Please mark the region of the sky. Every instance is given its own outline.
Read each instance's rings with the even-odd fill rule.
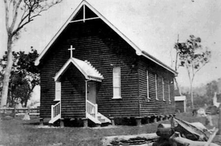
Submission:
[[[162,1],[156,0],[95,0],[86,0],[96,9],[116,27],[137,45],[140,49],[145,51],[173,68],[172,63],[175,58],[175,54],[174,45],[179,35],[179,42],[185,42],[189,37],[189,35],[194,35],[202,39],[202,45],[209,48],[212,52],[212,56],[210,61],[197,75],[194,82],[194,86],[197,86],[208,83],[210,81],[221,77],[221,16],[221,0],[193,0],[166,0]],[[63,0],[63,2],[53,7],[49,10],[43,13],[42,16],[38,17],[25,28],[21,33],[20,38],[14,45],[14,50],[30,50],[31,45],[41,53],[41,52],[78,5],[80,4],[81,0]],[[0,58],[6,50],[6,37],[4,17],[4,9],[3,0],[0,3],[0,15],[3,16],[0,20]],[[178,83],[183,86],[188,86],[189,84],[186,70],[183,68],[179,68]]]

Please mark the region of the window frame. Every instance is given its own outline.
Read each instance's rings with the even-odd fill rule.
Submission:
[[[113,81],[112,79],[113,87],[113,95],[112,99],[122,99],[121,94],[121,67],[117,66],[113,68]],[[118,83],[117,87],[116,84],[116,83]],[[117,94],[119,95],[116,95]]]
[[[162,97],[163,101],[167,101],[165,99],[165,86],[164,88],[165,84],[163,76],[162,79]]]
[[[55,81],[55,97],[54,101],[61,101],[61,82],[57,81]]]
[[[146,77],[147,89],[146,87],[147,91],[147,95],[146,93],[147,99],[148,103],[149,102],[151,98],[150,97],[150,92],[149,79],[149,72],[150,71],[146,70]]]
[[[158,95],[158,78],[156,73],[155,76],[155,97],[156,95],[155,99],[158,100],[159,100]]]
[[[170,85],[170,81],[168,79],[168,100],[170,105],[171,101],[171,94],[170,91],[171,93]]]

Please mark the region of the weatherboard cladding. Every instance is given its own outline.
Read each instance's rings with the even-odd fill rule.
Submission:
[[[83,60],[88,60],[104,77],[98,88],[97,101],[99,111],[106,116],[122,117],[128,116],[128,117],[137,115],[138,111],[137,97],[138,93],[136,90],[137,88],[137,77],[136,70],[132,69],[131,67],[136,58],[135,51],[125,42],[117,35],[105,25],[100,21],[95,20],[95,24],[86,23],[82,28],[76,30],[74,29],[72,31],[77,34],[75,35],[71,33],[72,38],[68,41],[73,44],[76,49],[74,54],[76,58]],[[114,66],[121,66],[121,73],[122,83],[121,81],[122,89],[122,99],[112,99],[113,95],[112,82],[112,71]],[[82,37],[79,37],[78,33],[83,32],[84,32]],[[100,27],[98,28],[94,27],[95,25]],[[95,32],[91,32],[92,29]],[[77,27],[72,27],[73,28]]]
[[[40,62],[40,61],[44,56],[47,52],[51,46],[66,28],[69,24],[77,21],[78,22],[85,22],[85,20],[100,19],[107,25],[112,29],[120,36],[134,49],[135,49],[137,55],[141,55],[151,60],[157,64],[161,66],[172,73],[176,75],[178,73],[163,63],[159,60],[147,53],[148,52],[143,51],[139,48],[117,28],[100,13],[92,6],[86,1],[82,1],[75,10],[64,24],[59,30],[56,34],[48,44],[36,60],[35,63],[37,66]],[[84,15],[84,11],[85,9],[85,13]]]
[[[117,34],[108,26],[102,21],[97,19],[97,20],[69,24],[51,46],[51,47],[41,60],[40,69],[41,67],[41,105],[40,116],[44,118],[50,118],[51,109],[51,105],[54,104],[55,90],[55,84],[53,78],[56,74],[70,57],[68,49],[71,44],[75,49],[73,56],[81,60],[87,60],[102,74],[104,78],[101,83],[98,83],[97,103],[99,112],[108,117],[112,116],[117,117],[129,117],[144,116],[152,114],[173,113],[173,104],[169,104],[167,91],[165,90],[165,96],[166,101],[162,101],[162,95],[158,93],[159,102],[155,100],[155,80],[154,75],[156,74],[160,77],[164,77],[167,81],[165,84],[165,89],[167,84],[173,79],[174,75],[170,72],[142,56],[137,56],[135,50]],[[81,118],[85,117],[85,104],[84,79],[75,66],[69,67],[62,77],[62,95],[61,99],[62,117],[64,118],[77,117]],[[113,95],[112,82],[112,72],[113,68],[118,66],[121,67],[121,91],[122,99],[112,99]],[[150,102],[147,102],[145,97],[146,93],[146,72],[147,68],[149,72]],[[162,85],[159,79],[158,86],[158,92],[162,91]],[[173,98],[173,85],[171,85],[171,101]],[[79,76],[80,78],[76,81]]]
[[[63,118],[80,118],[85,117],[85,80],[84,82],[85,78],[84,77],[78,69],[73,65],[71,65],[62,76],[61,79],[61,96],[62,94],[61,101],[61,114]]]
[[[173,74],[170,73],[161,67],[155,65],[147,59],[141,58],[139,62],[138,72],[139,76],[139,88],[140,112],[140,116],[143,117],[153,115],[169,114],[174,113],[174,109],[173,90],[173,84],[170,84],[171,103],[169,103],[168,90],[168,85],[173,79]],[[149,95],[150,99],[148,101],[147,96],[147,81],[146,79],[147,71],[148,69],[149,81]],[[158,100],[156,100],[155,83],[155,74],[157,74],[157,78],[158,88],[157,90]],[[164,95],[165,101],[163,101],[163,95],[162,90],[163,92],[162,81],[162,77],[164,80]]]
[[[69,57],[69,51],[67,50],[71,44],[77,49],[74,52],[74,57],[78,58],[82,60],[87,60],[105,77],[98,89],[98,94],[97,98],[98,108],[99,112],[107,116],[114,116],[118,117],[127,116],[138,116],[138,104],[137,100],[138,94],[137,88],[138,84],[137,77],[136,68],[132,68],[133,62],[135,67],[136,59],[137,57],[134,50],[130,46],[111,30],[107,27],[100,24],[101,29],[94,31],[90,31],[95,29],[94,25],[98,25],[97,22],[94,24],[87,23],[80,27],[75,27],[72,23],[71,29],[67,31],[54,43],[51,49],[52,51],[46,55],[42,61],[41,67],[41,71],[42,83],[42,91],[49,90],[47,93],[42,93],[41,97],[42,101],[42,111],[48,111],[41,114],[42,117],[50,117],[50,106],[53,102],[54,96],[54,82],[53,78],[58,71],[67,60]],[[116,100],[112,99],[113,95],[112,90],[112,72],[113,66],[121,66],[122,80],[121,84],[122,86],[122,99]],[[71,114],[68,109],[69,103],[73,103],[71,98],[76,98],[74,97],[68,98],[69,96],[70,89],[65,89],[68,93],[67,100],[64,102],[62,99],[61,106],[64,111],[68,112],[68,114],[62,112],[62,117],[66,117],[75,116],[75,114]],[[67,85],[63,88],[68,88],[68,82],[63,84]],[[63,36],[71,36],[64,38]],[[63,100],[64,99],[63,95],[67,94],[62,94]],[[85,99],[82,94],[82,99]]]

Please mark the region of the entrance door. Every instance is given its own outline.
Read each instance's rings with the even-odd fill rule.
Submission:
[[[88,82],[88,91],[87,98],[89,99],[86,99],[95,104],[96,104],[96,93],[97,95],[96,88],[96,82]]]

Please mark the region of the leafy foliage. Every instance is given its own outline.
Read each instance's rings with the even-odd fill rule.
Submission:
[[[201,44],[201,38],[199,37],[195,37],[194,35],[190,35],[190,38],[185,42],[180,42],[182,43],[177,42],[175,45],[175,48],[179,57],[179,65],[186,68],[188,74],[190,85],[190,92],[191,96],[192,108],[194,108],[193,99],[193,90],[192,92],[193,81],[197,72],[210,61],[211,55],[211,50],[210,52],[207,48],[205,49],[203,48]]]
[[[17,103],[19,102],[23,105],[26,106],[31,94],[33,90],[36,85],[39,85],[40,81],[40,77],[38,68],[33,64],[35,60],[38,56],[37,50],[34,50],[32,47],[31,52],[27,53],[23,51],[15,52],[13,52],[14,59],[11,74],[9,86],[9,97],[8,102],[10,106],[12,106]],[[1,60],[0,58],[0,65],[2,69],[0,73],[2,77],[6,66],[5,62],[7,61],[7,52],[5,52],[5,54]]]
[[[9,87],[10,78],[13,65],[13,46],[12,46],[15,41],[19,39],[20,32],[22,31],[24,27],[30,23],[38,16],[45,11],[46,11],[53,6],[61,2],[63,0],[3,0],[4,4],[5,14],[5,25],[7,36],[7,59],[3,77],[1,101],[1,107],[7,106],[8,93]]]
[[[175,44],[175,48],[179,56],[180,64],[180,66],[186,67],[191,73],[193,76],[207,63],[208,63],[211,56],[211,51],[205,50],[204,52],[200,42],[201,44],[201,39],[198,37],[193,36],[195,35],[190,35],[190,40],[189,38],[186,42],[178,43]]]
[[[221,94],[221,78],[218,79],[214,80],[204,85],[203,85],[196,87],[193,88],[194,92],[194,97],[196,104],[197,102],[196,108],[199,107],[203,107],[206,103],[208,106],[213,105],[213,99],[215,92],[219,94],[220,92]],[[191,106],[190,96],[191,96],[189,91],[187,87],[181,87],[182,89],[182,94],[186,96],[187,98],[187,105],[190,106]]]

